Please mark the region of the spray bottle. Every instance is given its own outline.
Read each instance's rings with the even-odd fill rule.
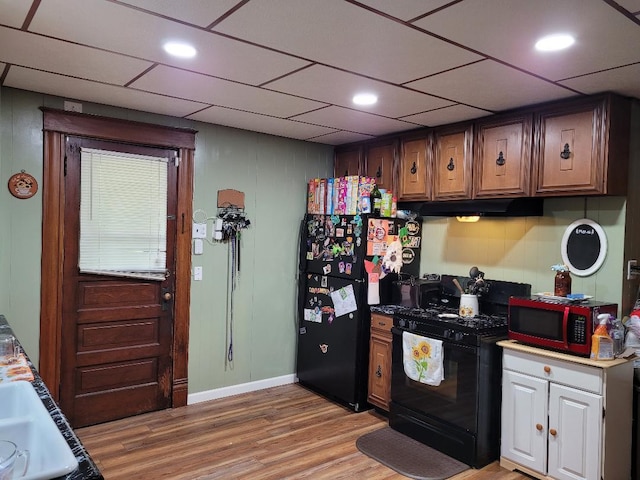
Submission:
[[[596,360],[614,360],[613,341],[607,330],[610,317],[609,313],[604,313],[597,316],[599,324],[596,328],[592,336],[592,342],[590,358]]]

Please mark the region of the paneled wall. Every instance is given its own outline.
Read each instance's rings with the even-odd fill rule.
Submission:
[[[83,112],[158,124],[198,129],[195,160],[194,210],[202,210],[210,219],[216,215],[217,190],[231,188],[246,192],[246,212],[252,226],[243,233],[241,243],[241,268],[234,300],[233,363],[226,365],[228,320],[228,245],[205,242],[203,255],[193,256],[193,265],[203,266],[203,281],[192,281],[189,369],[189,394],[294,373],[296,336],[295,323],[295,288],[297,269],[297,246],[300,221],[306,208],[306,178],[329,176],[333,165],[333,149],[329,146],[275,137],[252,132],[105,106],[83,103]],[[11,196],[6,187],[9,176],[23,169],[42,181],[42,117],[39,106],[62,108],[63,99],[4,87],[0,92],[0,186],[0,275],[0,311],[7,317],[32,359],[37,363],[39,344],[39,303],[42,199],[41,192],[29,200],[18,200]]]

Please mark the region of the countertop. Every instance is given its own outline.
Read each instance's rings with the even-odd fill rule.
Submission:
[[[37,393],[71,449],[77,460],[79,465],[77,469],[65,476],[57,478],[68,480],[103,480],[102,475],[87,451],[69,424],[66,418],[54,400],[35,367],[22,348],[20,347],[25,356],[34,375],[34,380],[32,383]],[[13,333],[4,315],[0,315],[0,333]]]
[[[618,358],[611,360],[593,360],[587,357],[583,357],[575,355],[563,353],[555,351],[527,345],[514,340],[504,340],[496,343],[498,345],[506,349],[515,350],[534,354],[545,357],[551,358],[602,368],[608,368],[629,362],[632,358]]]

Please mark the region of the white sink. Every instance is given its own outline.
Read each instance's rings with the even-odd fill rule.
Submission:
[[[30,454],[29,466],[25,476],[20,480],[32,480],[49,479],[67,474],[78,468],[78,462],[60,431],[46,409],[31,383],[26,381],[15,381],[0,384],[0,440],[8,440],[13,442],[22,450],[28,450]]]

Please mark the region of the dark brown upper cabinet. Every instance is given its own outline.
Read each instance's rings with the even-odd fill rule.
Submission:
[[[468,199],[471,198],[472,190],[472,122],[434,129],[433,192],[433,201]]]
[[[475,153],[473,161],[474,165],[473,192],[474,198],[485,198],[529,196],[531,191],[531,149],[533,113],[515,115],[491,117],[477,121],[475,128]]]
[[[401,143],[401,150],[399,164],[399,185],[398,200],[402,201],[417,200],[431,200],[431,183],[430,164],[432,143],[431,136],[426,135],[419,138],[413,138],[403,139]]]
[[[627,179],[629,148],[630,104],[623,98],[607,94],[571,102],[566,102],[536,111],[533,158],[535,177],[535,195],[545,196],[590,195],[625,195],[627,191]]]
[[[392,142],[368,146],[366,157],[366,164],[365,175],[374,178],[378,187],[395,193],[395,187],[394,174],[396,149],[397,141],[390,141]]]
[[[360,175],[362,170],[362,148],[359,147],[354,149],[340,150],[336,150],[334,161],[334,177],[338,177]]]

